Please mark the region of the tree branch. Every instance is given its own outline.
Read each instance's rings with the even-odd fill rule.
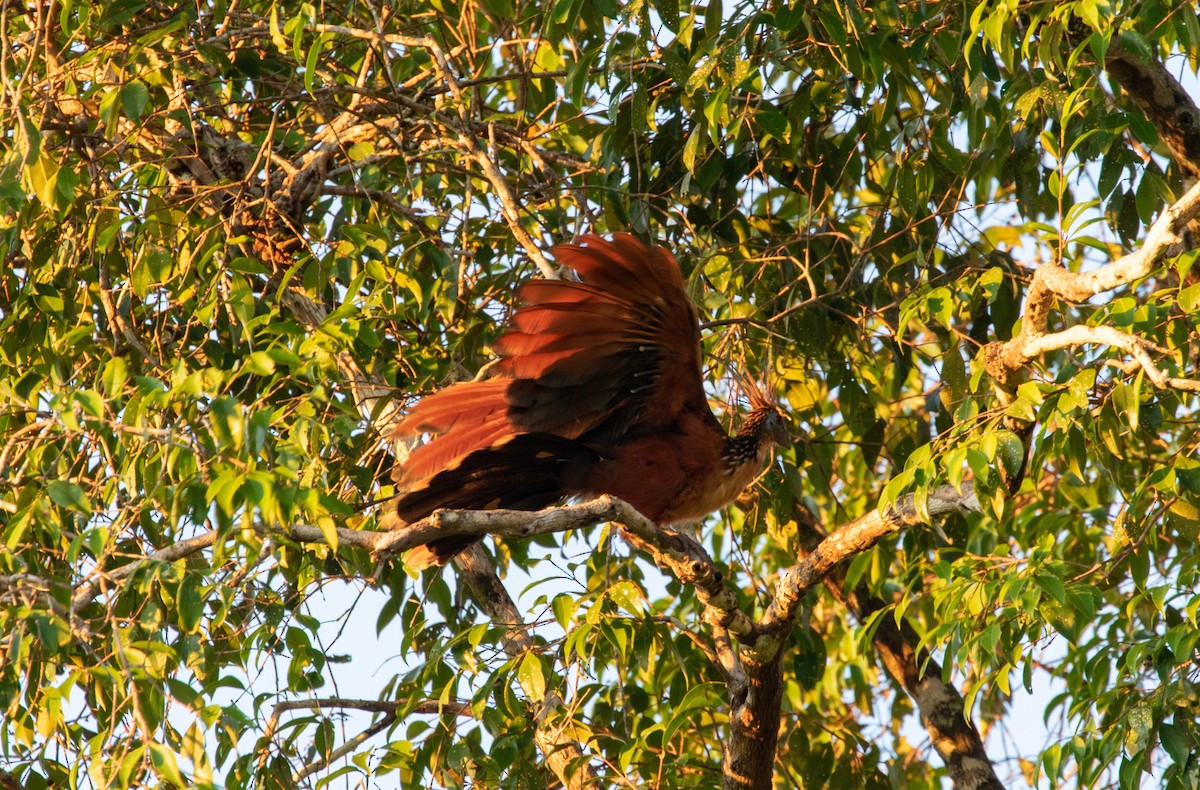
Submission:
[[[365,741],[388,728],[397,720],[398,715],[395,710],[384,715],[378,720],[336,748],[331,750],[327,755],[304,766],[292,774],[292,781],[297,782],[322,770],[353,751]]]
[[[1160,137],[1183,172],[1193,179],[1200,179],[1200,111],[1179,82],[1156,57],[1145,62],[1125,48],[1117,37],[1109,42],[1105,58],[1106,70],[1157,129]]]
[[[1145,352],[1147,342],[1114,330],[1101,327],[1076,326],[1050,336],[1045,334],[1050,312],[1056,297],[1072,302],[1081,302],[1101,293],[1119,288],[1146,276],[1167,257],[1177,254],[1182,244],[1181,235],[1188,223],[1200,215],[1200,183],[1196,183],[1171,207],[1167,207],[1151,227],[1141,248],[1109,264],[1087,272],[1072,272],[1053,262],[1043,264],[1036,269],[1027,292],[1020,332],[1009,341],[989,343],[980,352],[988,373],[1006,389],[1014,388],[1016,375],[1031,359],[1048,350],[1095,342],[1116,346],[1135,356],[1157,386],[1192,390],[1194,383],[1187,379],[1169,377],[1156,367]]]
[[[914,495],[906,495],[893,506],[873,511],[831,533],[807,557],[787,571],[777,584],[773,600],[756,626],[755,650],[767,654],[778,651],[786,634],[794,627],[801,600],[808,590],[820,583],[837,565],[870,548],[886,535],[914,526],[927,523],[931,519],[955,513],[979,512],[980,506],[973,490],[959,491],[949,484],[929,491],[924,515],[918,509]]]
[[[215,544],[218,533],[215,529],[194,537],[182,540],[132,561],[112,571],[97,571],[100,578],[90,580],[79,586],[73,593],[71,607],[72,611],[78,611],[96,598],[102,591],[101,579],[106,583],[124,581],[146,564],[152,562],[173,562],[196,553]]]
[[[745,676],[745,687],[739,691],[731,683],[730,718],[730,734],[724,745],[722,790],[772,790],[774,767],[777,752],[783,684],[781,660],[783,652],[778,650],[774,655],[766,656],[751,649],[742,651],[741,663]]]
[[[446,702],[431,700],[412,701],[408,700],[392,701],[337,698],[315,698],[304,700],[286,700],[278,702],[274,707],[264,730],[263,741],[269,741],[277,728],[282,713],[299,710],[350,709],[381,713],[383,717],[346,742],[323,757],[306,765],[293,774],[293,781],[298,781],[322,770],[351,752],[364,741],[387,728],[397,720],[401,712],[429,715],[449,715],[459,717],[473,717],[469,701],[453,700]],[[265,745],[259,759],[267,757]]]
[[[474,718],[469,701],[454,699],[445,702],[438,700],[421,700],[414,703],[408,700],[397,701],[342,698],[315,698],[311,699],[284,700],[275,704],[267,725],[267,736],[277,728],[280,714],[298,710],[349,709],[380,713],[391,713],[400,710],[406,710],[411,713],[427,715],[437,715],[448,714],[453,716]]]
[[[1121,349],[1133,358],[1151,381],[1160,389],[1176,389],[1200,393],[1200,381],[1186,378],[1170,376],[1155,364],[1149,351],[1167,352],[1147,340],[1107,326],[1077,325],[1059,332],[1028,337],[1019,336],[1006,343],[997,345],[994,350],[984,359],[990,373],[994,368],[999,375],[1018,369],[1030,361],[1050,351],[1084,345],[1105,345]]]
[[[447,715],[459,717],[473,717],[470,703],[462,700],[441,701],[437,700],[406,700],[394,701],[336,698],[315,698],[309,699],[280,701],[275,705],[264,729],[263,742],[269,742],[278,727],[279,719],[282,713],[299,710],[350,709],[385,714],[381,719],[373,723],[357,735],[319,759],[308,764],[293,774],[293,782],[312,775],[348,754],[365,740],[391,726],[402,712],[429,715]],[[267,748],[265,744],[260,753],[260,761],[267,757]]]
[[[618,523],[622,529],[622,535],[631,545],[647,554],[664,570],[671,573],[682,583],[692,585],[705,608],[704,617],[706,622],[724,627],[737,636],[749,636],[753,628],[749,617],[739,609],[736,593],[725,584],[724,574],[718,569],[702,546],[689,537],[651,522],[622,500],[611,496],[602,496],[589,502],[571,506],[550,508],[535,512],[496,510],[479,511],[439,510],[422,520],[381,535],[374,549],[376,559],[384,559],[439,538],[458,535],[500,535],[506,537],[529,537],[581,528],[607,521]]]
[[[518,681],[530,702],[534,707],[534,740],[551,770],[567,790],[580,790],[596,784],[598,780],[584,756],[580,745],[564,730],[569,719],[561,714],[563,700],[557,691],[547,685],[541,700],[536,698],[537,689],[518,675]],[[538,647],[527,631],[517,606],[503,585],[485,551],[477,544],[458,554],[454,562],[472,597],[493,622],[507,626],[502,647],[510,658],[518,658]]]
[[[1188,223],[1200,214],[1200,183],[1194,185],[1172,205],[1166,208],[1151,226],[1141,247],[1109,264],[1084,272],[1073,272],[1053,263],[1042,264],[1035,272],[1029,298],[1033,299],[1035,285],[1041,285],[1051,293],[1072,302],[1081,302],[1101,293],[1122,287],[1146,276],[1166,258],[1182,252],[1182,235]],[[1045,328],[1045,314],[1034,315],[1035,329],[1040,330]]]
[[[973,490],[962,492],[950,486],[943,486],[928,493],[924,515],[918,509],[914,495],[907,495],[894,506],[876,510],[840,528],[821,541],[810,554],[786,572],[776,586],[774,599],[754,629],[753,637],[742,651],[741,660],[747,679],[744,698],[731,697],[730,734],[725,747],[723,790],[770,790],[778,738],[782,690],[781,660],[789,633],[794,628],[800,602],[808,590],[825,579],[838,565],[872,546],[884,536],[939,516],[957,512],[976,512],[980,508]]]

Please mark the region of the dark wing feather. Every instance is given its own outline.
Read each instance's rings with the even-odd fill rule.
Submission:
[[[412,523],[441,508],[464,509],[495,509],[538,510],[563,498],[566,478],[577,476],[580,465],[595,463],[595,453],[582,444],[549,434],[536,433],[513,436],[493,446],[473,452],[456,465],[438,472],[415,488],[398,496],[394,501],[393,516],[405,523]],[[409,562],[417,568],[444,564],[457,553],[480,539],[472,536],[453,536],[430,543],[409,553]]]

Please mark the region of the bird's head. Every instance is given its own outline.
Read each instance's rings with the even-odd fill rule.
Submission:
[[[738,432],[738,436],[748,449],[752,447],[756,457],[763,461],[774,446],[786,447],[791,445],[792,439],[787,429],[785,417],[774,400],[767,395],[768,387],[761,383],[743,379],[740,383],[750,408]]]
[[[765,415],[762,419],[762,423],[759,432],[760,438],[765,441],[769,441],[772,445],[785,446],[791,444],[792,438],[787,429],[784,417],[774,405],[762,410]]]

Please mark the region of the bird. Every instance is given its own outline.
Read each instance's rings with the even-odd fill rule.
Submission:
[[[420,400],[395,426],[389,439],[403,443],[426,436],[391,473],[399,493],[386,504],[388,529],[416,522],[441,508],[538,510],[566,499],[611,495],[626,501],[645,517],[664,528],[694,522],[734,500],[765,468],[774,447],[790,443],[783,414],[759,385],[745,386],[750,408],[734,436],[728,434],[710,408],[702,380],[699,320],[685,290],[681,269],[670,251],[618,232],[609,239],[594,234],[552,248],[553,258],[576,279],[533,279],[522,286],[507,329],[492,346],[499,359],[490,366],[488,379],[455,383]],[[476,536],[446,536],[407,552],[406,563],[418,569],[443,565],[480,538]]]

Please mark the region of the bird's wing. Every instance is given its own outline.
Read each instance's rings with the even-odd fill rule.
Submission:
[[[580,243],[556,246],[555,260],[578,274],[581,282],[536,280],[524,285],[519,294],[524,305],[513,314],[512,327],[494,345],[502,360],[496,367],[501,375],[523,381],[519,392],[513,392],[513,420],[525,430],[541,430],[572,437],[588,433],[590,438],[615,438],[635,428],[649,429],[669,424],[684,410],[701,409],[710,414],[700,375],[699,328],[695,311],[686,295],[679,266],[667,249],[647,246],[629,234],[616,234],[611,241],[595,236],[584,236]]]
[[[679,265],[666,249],[647,246],[629,234],[618,234],[611,240],[586,235],[580,243],[556,246],[555,259],[578,274],[581,281],[533,280],[518,293],[523,304],[512,314],[511,327],[493,346],[500,358],[489,380],[456,384],[421,400],[395,429],[394,438],[425,434],[431,438],[415,450],[393,476],[401,486],[410,486],[458,463],[468,455],[523,433],[545,433],[573,440],[582,436],[601,445],[635,431],[640,433],[671,425],[684,410],[702,410],[716,430],[720,427],[709,411],[700,375],[698,318],[686,295]]]

